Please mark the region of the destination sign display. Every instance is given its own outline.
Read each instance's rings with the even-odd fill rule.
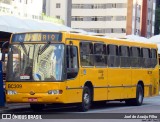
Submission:
[[[12,38],[12,42],[22,42],[37,41],[41,41],[45,42],[50,41],[54,41],[58,42],[62,41],[62,34],[60,33],[44,32],[36,32],[34,33],[25,33],[17,34],[13,34]]]

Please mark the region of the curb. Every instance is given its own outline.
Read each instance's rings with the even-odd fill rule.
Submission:
[[[6,106],[2,107],[0,107],[0,111],[3,110],[5,110],[9,108]]]
[[[5,105],[7,106],[6,107],[19,106],[26,106],[30,104],[26,103],[9,103]]]
[[[24,108],[29,107],[29,104],[19,103],[11,103],[9,104],[5,104],[5,106],[4,107],[0,107],[0,113],[6,110],[9,110],[17,108]]]
[[[17,106],[28,106],[30,104],[26,103],[6,103],[5,106],[0,106],[0,109],[12,107]]]
[[[6,103],[6,105],[29,105],[29,103]]]

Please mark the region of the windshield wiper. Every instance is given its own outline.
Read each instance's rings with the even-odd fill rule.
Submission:
[[[43,47],[39,50],[38,55],[40,55],[48,48],[51,43],[49,40]]]
[[[20,42],[20,44],[26,56],[27,55],[28,56],[26,47],[25,46],[23,42]]]

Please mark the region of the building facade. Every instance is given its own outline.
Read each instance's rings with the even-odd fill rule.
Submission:
[[[130,0],[130,2],[128,2],[128,6],[127,21],[127,35],[130,34],[138,35],[149,38],[150,37],[154,35],[155,21],[155,14],[156,4],[156,0]]]
[[[106,34],[107,36],[114,37],[123,37],[127,34],[133,34],[142,36],[146,37],[150,37],[152,36],[154,32],[155,14],[155,10],[156,0],[47,0],[46,3],[46,13],[48,16],[52,16],[63,19],[65,21],[65,25],[69,26],[73,28],[85,30],[85,31],[98,33],[102,34]]]
[[[46,5],[47,6],[42,8],[47,8],[42,11],[48,16],[55,17],[58,19],[60,19],[64,20],[64,24],[70,27],[71,27],[71,8],[72,4],[71,1],[73,0],[48,0],[44,1],[44,5],[45,3]]]
[[[23,17],[35,19],[42,19],[42,10],[43,0],[1,0],[0,3],[0,13],[3,14],[11,14],[11,15]]]
[[[127,0],[97,0],[86,0],[88,1],[80,0],[72,0],[72,16],[71,27],[73,28],[82,29],[89,32],[93,32],[103,34],[107,34],[108,36],[115,37],[121,37],[125,36],[126,30],[126,24],[127,6]]]

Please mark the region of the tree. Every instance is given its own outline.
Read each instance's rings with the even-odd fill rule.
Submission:
[[[0,0],[0,3],[3,3],[10,4],[12,0]]]

